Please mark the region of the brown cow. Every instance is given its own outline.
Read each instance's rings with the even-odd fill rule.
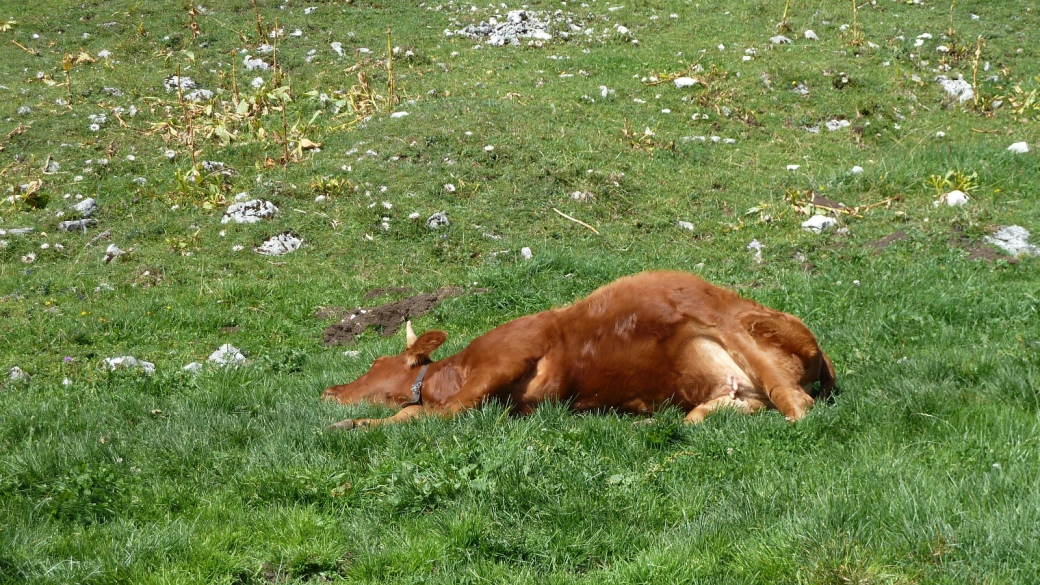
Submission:
[[[515,319],[479,337],[456,355],[434,362],[429,356],[448,338],[444,331],[429,331],[417,337],[408,322],[406,351],[400,355],[377,358],[367,373],[351,383],[326,389],[323,396],[346,404],[368,401],[404,407],[390,418],[345,420],[332,426],[343,429],[399,422],[427,413],[451,414],[473,407],[490,398],[498,398],[525,414],[547,399],[567,401],[575,410],[610,409],[644,414],[669,403],[687,410],[686,422],[699,423],[716,407],[735,407],[749,414],[765,406],[776,408],[791,421],[801,419],[814,401],[811,395],[817,382],[821,396],[830,393],[836,380],[833,367],[806,326],[794,316],[762,306],[690,274],[661,271],[628,276],[603,287],[573,305]]]

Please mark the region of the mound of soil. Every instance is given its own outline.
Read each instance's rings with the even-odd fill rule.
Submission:
[[[986,262],[991,262],[1002,259],[1011,264],[1017,264],[1019,259],[1001,254],[991,247],[973,241],[958,227],[951,228],[951,237],[948,242],[950,246],[962,249],[969,253],[968,260],[982,260]]]
[[[396,333],[400,325],[409,319],[422,316],[446,299],[464,294],[464,289],[457,287],[445,287],[431,293],[424,293],[379,306],[369,308],[359,307],[349,312],[342,307],[321,308],[314,314],[318,319],[340,318],[340,320],[326,328],[323,335],[323,341],[328,346],[350,344],[370,326],[380,328],[382,336],[388,337]],[[410,291],[401,287],[392,289],[375,289],[363,297],[369,299],[389,294],[397,294]]]

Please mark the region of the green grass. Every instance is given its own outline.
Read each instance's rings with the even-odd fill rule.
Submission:
[[[178,68],[216,95],[217,113],[232,100],[230,50],[237,49],[238,91],[266,103],[242,67],[242,50],[258,46],[251,1],[214,2],[197,18],[203,35],[191,42],[185,3],[70,2],[0,3],[0,20],[16,20],[0,37],[0,193],[4,199],[32,180],[42,181],[37,207],[0,203],[0,229],[34,227],[32,235],[0,239],[0,583],[266,583],[270,582],[445,583],[1032,583],[1040,572],[1040,397],[1040,280],[1036,258],[973,260],[957,239],[979,246],[996,226],[1015,224],[1040,233],[1039,111],[1015,108],[1008,95],[1038,87],[1037,7],[1027,0],[958,1],[954,19],[958,45],[972,47],[946,74],[970,77],[975,38],[985,36],[978,88],[984,102],[1005,100],[994,114],[951,103],[934,79],[950,4],[883,1],[859,9],[859,25],[876,48],[850,45],[851,5],[843,1],[791,2],[792,45],[770,45],[783,2],[654,0],[629,3],[529,2],[531,10],[567,10],[596,33],[536,46],[472,49],[476,42],[441,32],[488,18],[487,7],[388,2],[260,2],[264,25],[303,33],[279,39],[278,52],[291,94],[286,121],[323,148],[285,166],[263,164],[282,155],[280,113],[271,109],[233,126],[240,138],[227,145],[197,135],[198,159],[226,162],[238,176],[194,187],[177,182],[192,166],[185,142],[151,131],[181,115],[181,104],[161,83]],[[691,428],[674,409],[658,413],[650,426],[618,414],[574,415],[558,404],[520,418],[493,404],[461,416],[339,434],[323,431],[336,419],[389,413],[375,407],[322,404],[320,390],[360,375],[375,356],[399,352],[404,340],[367,332],[354,348],[324,348],[318,307],[361,304],[368,289],[384,286],[487,288],[447,301],[416,322],[416,329],[443,328],[451,337],[439,357],[511,318],[571,302],[619,276],[653,268],[686,269],[805,320],[837,366],[840,392],[795,425],[773,412],[748,417],[722,412]],[[360,47],[374,91],[385,94],[386,31],[392,25],[399,104],[354,126],[317,99],[357,84],[354,50]],[[901,196],[890,206],[839,219],[847,233],[807,234],[787,197],[810,190],[854,207]],[[968,206],[936,209],[929,178],[952,170],[979,174]],[[220,224],[222,210],[242,190],[280,207],[274,219],[252,225]],[[76,194],[99,200],[98,225],[85,234],[57,231]],[[225,342],[243,349],[250,361],[240,369],[181,372]],[[288,229],[307,241],[301,250],[275,259],[250,252],[263,238]],[[709,85],[682,90],[640,79],[683,71],[699,60]],[[102,359],[125,354],[156,363],[156,374],[107,371]],[[72,67],[71,109],[61,59],[80,50],[112,57]],[[863,130],[805,131],[837,117]],[[908,238],[879,251],[865,245],[898,230]],[[438,210],[449,215],[450,228],[430,231],[424,219]],[[646,128],[655,132],[651,149],[625,138]],[[322,204],[315,181],[341,181]],[[109,243],[129,252],[109,264],[101,262]],[[624,24],[640,44],[601,31]],[[601,236],[554,213],[554,207],[596,227]],[[746,246],[753,238],[765,245],[761,265]],[[29,381],[6,381],[13,365],[29,373]],[[1006,147],[1021,140],[1034,152],[1013,156]],[[733,144],[684,140],[692,136],[733,138]],[[832,84],[841,71],[852,79],[842,90]],[[42,173],[48,158],[61,164],[55,174]],[[811,90],[807,98],[789,90],[800,82]],[[90,114],[108,117],[92,132]],[[328,47],[342,41],[344,59]]]

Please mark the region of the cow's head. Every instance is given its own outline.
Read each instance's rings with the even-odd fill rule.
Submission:
[[[411,388],[420,367],[431,362],[430,355],[447,340],[447,333],[438,330],[428,331],[417,337],[409,320],[406,325],[406,350],[399,355],[380,357],[374,361],[368,372],[351,383],[332,387],[324,391],[323,398],[327,400],[334,400],[346,404],[362,401],[398,405],[408,402],[412,397]]]

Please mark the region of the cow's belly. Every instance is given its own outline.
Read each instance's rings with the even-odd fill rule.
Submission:
[[[719,397],[728,396],[738,401],[755,400],[766,402],[752,379],[719,343],[710,337],[691,337],[681,342],[661,343],[653,340],[616,347],[604,347],[583,359],[580,351],[566,364],[544,367],[545,371],[561,371],[553,388],[553,394],[573,401],[574,408],[580,410],[611,408],[629,412],[651,412],[667,403],[687,410]]]

